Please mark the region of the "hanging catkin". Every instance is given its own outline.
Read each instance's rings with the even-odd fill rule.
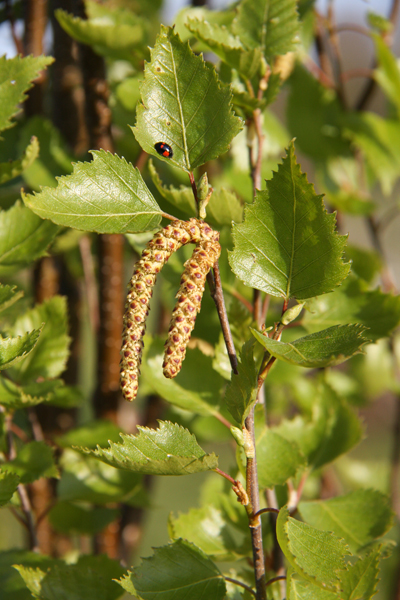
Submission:
[[[149,303],[157,275],[172,253],[186,243],[195,243],[196,247],[191,258],[186,263],[177,297],[177,304],[173,312],[165,351],[163,368],[164,375],[170,378],[177,375],[182,365],[188,343],[200,306],[207,274],[220,255],[219,234],[205,223],[196,219],[187,221],[175,221],[156,234],[148,244],[136,266],[128,286],[129,290],[125,307],[122,338],[120,383],[124,397],[131,402],[137,395],[145,323],[149,310]]]

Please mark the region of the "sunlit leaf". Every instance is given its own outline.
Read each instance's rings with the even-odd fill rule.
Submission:
[[[298,339],[293,342],[283,342],[274,340],[253,329],[250,330],[258,342],[275,357],[291,364],[309,368],[318,368],[340,364],[356,354],[362,352],[362,348],[369,340],[363,337],[366,327],[353,323],[352,325],[338,325]]]
[[[155,156],[159,156],[154,146],[159,142],[167,143],[173,151],[173,155],[162,159],[188,172],[208,161],[226,152],[232,139],[242,128],[241,120],[234,115],[230,105],[231,93],[230,88],[219,82],[214,67],[205,63],[202,57],[194,54],[187,43],[182,43],[178,35],[172,29],[162,26],[161,32],[151,53],[151,62],[145,65],[145,79],[141,89],[142,104],[137,107],[137,123],[133,131],[139,143],[146,152]]]
[[[170,422],[160,422],[160,427],[156,430],[138,426],[139,432],[138,436],[121,434],[122,443],[109,442],[109,449],[97,447],[94,451],[82,448],[78,450],[83,453],[97,458],[112,466],[132,471],[138,473],[164,475],[183,475],[215,469],[219,463],[215,454],[206,454],[202,448],[198,445],[194,436],[186,429]]]
[[[347,569],[345,558],[350,553],[344,541],[329,532],[320,530],[290,517],[286,506],[280,510],[277,521],[277,536],[279,544],[285,556],[295,570],[304,577],[321,588],[334,591],[339,589],[341,573]]]
[[[40,193],[24,196],[24,203],[42,218],[47,218],[60,225],[102,233],[124,233],[151,230],[157,227],[161,220],[161,211],[142,178],[140,172],[124,159],[105,151],[92,151],[93,161],[89,163],[76,163],[72,175],[60,177],[56,188],[45,187]]]
[[[321,196],[317,196],[296,161],[292,143],[286,156],[271,180],[267,181],[267,190],[257,193],[254,203],[246,207],[244,222],[233,227],[235,247],[228,257],[233,271],[245,284],[278,297],[304,299],[331,291],[347,276],[350,266],[342,261],[342,255],[345,243],[345,236],[339,236],[335,231],[335,215],[327,213],[323,205]]]
[[[277,55],[284,54],[295,49],[295,37],[298,33],[299,25],[296,7],[296,0],[242,0],[238,6],[237,16],[232,24],[232,30],[248,48],[260,48],[268,61]]]

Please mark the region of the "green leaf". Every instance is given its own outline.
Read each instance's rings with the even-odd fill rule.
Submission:
[[[18,318],[13,325],[13,334],[19,334],[34,327],[38,327],[44,323],[42,332],[34,351],[30,354],[29,358],[13,370],[13,376],[18,382],[23,380],[25,384],[31,381],[35,381],[38,377],[51,378],[57,377],[64,371],[69,352],[70,337],[66,334],[68,329],[67,314],[67,305],[66,298],[61,296],[55,296],[35,307]]]
[[[321,381],[311,393],[313,394],[312,414],[310,420],[298,415],[292,421],[283,420],[279,426],[273,428],[274,432],[297,444],[304,456],[306,456],[310,465],[316,469],[334,460],[339,456],[347,452],[362,439],[363,431],[361,424],[355,413],[351,410],[343,399],[329,386]]]
[[[16,286],[13,286],[0,284],[0,311],[5,310],[11,306],[21,298],[24,294],[22,290],[18,291]]]
[[[12,366],[21,361],[29,355],[37,343],[43,328],[38,328],[16,337],[8,338],[2,338],[0,335],[0,370],[3,370]]]
[[[23,58],[19,55],[9,60],[4,56],[0,57],[0,104],[1,108],[0,119],[0,132],[13,126],[11,119],[18,113],[20,109],[19,105],[27,99],[25,92],[32,87],[33,82],[44,68],[52,63],[54,59],[51,57],[40,56],[36,57],[30,56]]]
[[[65,450],[61,459],[62,474],[57,488],[59,500],[91,502],[97,504],[108,504],[114,502],[122,502],[130,506],[149,506],[149,499],[142,486],[142,476],[137,474],[112,467],[96,459],[83,456],[71,450]]]
[[[0,552],[0,578],[1,584],[2,600],[32,600],[32,596],[30,592],[26,587],[24,582],[19,573],[15,570],[14,565],[18,564],[33,568],[38,566],[45,571],[48,567],[61,562],[61,560],[51,559],[48,556],[34,552],[30,552],[23,550],[11,550]]]
[[[142,375],[150,389],[175,406],[203,416],[215,415],[219,413],[220,393],[223,383],[222,377],[212,369],[212,358],[203,354],[198,348],[188,349],[182,370],[173,380],[165,378],[162,371],[163,355],[164,349],[161,340],[154,340],[146,353],[142,368]],[[207,372],[207,378],[203,374]]]
[[[205,43],[221,60],[246,77],[246,79],[251,79],[256,73],[260,67],[262,54],[260,48],[255,48],[248,51],[243,45],[239,37],[232,34],[225,26],[195,18],[186,20],[186,25],[191,32],[199,39]]]
[[[328,295],[313,299],[307,304],[307,311],[302,323],[308,331],[315,331],[338,323],[342,324],[358,322],[368,328],[367,337],[373,341],[388,336],[391,332],[400,323],[400,297],[384,293],[377,289],[370,292],[366,283],[354,277],[349,277],[339,289]]]
[[[73,156],[69,151],[66,142],[63,140],[59,130],[53,125],[51,121],[39,116],[34,116],[24,124],[20,134],[19,147],[23,149],[34,134],[37,137],[40,145],[40,154],[33,165],[24,170],[23,174],[23,178],[27,185],[35,191],[40,191],[42,186],[46,186],[57,187],[57,182],[56,177],[62,175],[69,175],[72,171]]]
[[[199,549],[195,546],[183,540],[178,540],[168,545],[155,549],[153,557],[142,559],[142,564],[118,582],[129,593],[144,600],[150,600],[160,597],[164,600],[205,600],[223,600],[226,593],[225,581],[221,573],[214,563]]]
[[[388,98],[394,105],[396,108],[398,117],[400,117],[400,72],[396,57],[384,41],[381,35],[375,34],[373,32],[372,36],[375,46],[377,60],[379,65],[374,74],[374,78],[383,90]]]
[[[329,532],[322,531],[290,517],[286,506],[280,510],[277,520],[276,527],[278,542],[285,556],[295,570],[305,578],[323,589],[335,591],[339,589],[341,573],[347,569],[344,557],[350,553],[345,542]]]
[[[362,193],[348,192],[342,190],[336,193],[331,193],[327,194],[327,199],[330,206],[336,209],[340,212],[358,216],[367,216],[372,214],[376,208],[376,204],[371,200],[366,199]]]
[[[38,217],[30,210],[24,206],[19,201],[7,211],[0,211],[0,266],[11,266],[15,265],[22,267],[31,263],[45,254],[48,247],[58,233],[59,228],[49,221],[45,221]]]
[[[380,183],[382,190],[385,195],[389,195],[393,190],[393,186],[400,174],[400,120],[385,119],[374,113],[370,112],[363,113],[354,113],[347,115],[344,124],[344,130],[346,135],[356,146],[362,150],[369,168],[375,177]]]
[[[335,215],[326,213],[321,196],[316,195],[312,185],[308,183],[306,175],[301,173],[300,167],[296,162],[293,143],[286,156],[271,180],[267,182],[267,191],[257,192],[254,204],[246,207],[244,222],[233,227],[234,249],[229,255],[229,261],[234,272],[245,284],[278,297],[304,299],[329,292],[343,281],[349,271],[350,265],[343,263],[342,256],[346,238],[335,233]]]
[[[55,15],[62,28],[74,39],[81,43],[91,45],[95,52],[103,56],[117,60],[126,60],[136,63],[139,59],[144,57],[148,38],[148,26],[146,20],[138,16],[131,10],[123,10],[117,6],[109,7],[103,6],[103,15],[95,15],[90,19],[83,19],[75,17],[60,9],[55,11]],[[94,3],[86,3],[90,6]]]
[[[82,556],[76,564],[54,563],[45,571],[39,568],[33,568],[15,565],[26,585],[34,597],[43,600],[89,600],[117,600],[121,595],[120,589],[113,579],[120,578],[125,571],[118,563],[105,556]]]
[[[207,206],[207,222],[214,226],[231,225],[232,221],[241,222],[243,217],[243,207],[239,199],[235,194],[224,188],[214,191]],[[192,217],[197,214],[197,210],[192,188],[187,186],[180,186],[180,188],[176,188],[172,186],[166,187],[161,180],[156,170],[152,161],[149,161],[149,169],[152,180],[160,194],[175,208]]]
[[[0,376],[0,404],[8,409],[15,410],[21,408],[25,408],[37,405],[44,402],[47,402],[53,398],[56,390],[63,386],[62,380],[48,380],[31,383],[23,386],[19,386],[9,379]]]
[[[249,413],[251,408],[257,402],[257,393],[258,371],[253,356],[254,343],[251,339],[243,345],[240,355],[240,361],[238,365],[238,375],[232,372],[231,381],[226,389],[225,402],[228,410],[235,420],[243,426],[245,420]]]
[[[150,160],[148,165],[151,178],[158,191],[165,200],[172,206],[183,212],[191,217],[195,216],[197,213],[197,209],[192,188],[187,186],[181,186],[177,188],[171,185],[168,187],[164,185],[156,169],[152,160]]]
[[[352,272],[359,277],[363,279],[368,283],[372,283],[372,282],[382,269],[382,257],[375,251],[366,249],[351,245],[346,246],[345,256],[347,260],[351,260],[352,266]]]
[[[0,472],[0,507],[6,505],[11,499],[19,484],[20,483],[20,479],[18,475],[14,473],[10,473],[6,471]]]
[[[259,484],[260,489],[268,488],[272,488],[277,485],[283,485],[289,479],[295,476],[299,468],[305,465],[305,460],[297,445],[265,427],[264,427],[256,439],[256,443],[258,474]]]
[[[45,188],[39,193],[24,196],[24,202],[37,214],[43,218],[48,218],[57,224],[100,233],[125,233],[152,230],[161,223],[161,211],[142,178],[139,171],[124,159],[105,151],[92,151],[93,161],[89,163],[75,163],[73,174],[59,178],[57,188]]]
[[[0,163],[0,185],[18,176],[33,163],[39,154],[39,144],[36,137],[32,137],[29,145],[27,146],[23,155],[19,160],[12,160],[5,163]]]
[[[295,572],[291,570],[288,574],[287,589],[287,600],[342,600],[338,593],[324,590],[315,585],[309,581],[302,578]]]
[[[340,364],[356,354],[362,352],[362,346],[369,341],[362,335],[365,330],[364,326],[356,324],[350,325],[334,326],[319,332],[300,338],[293,342],[283,342],[274,340],[253,329],[250,330],[256,339],[271,355],[288,363],[308,368],[319,368]]]
[[[357,490],[346,495],[326,500],[320,500],[301,502],[298,507],[301,517],[309,524],[319,529],[332,531],[337,536],[343,538],[348,545],[353,554],[357,553],[362,547],[385,534],[392,527],[393,515],[388,497],[377,490]]]
[[[93,535],[99,532],[107,526],[118,517],[120,511],[116,509],[89,507],[85,507],[61,501],[56,504],[49,512],[49,517],[50,523],[55,530],[66,535],[76,534],[83,535]]]
[[[136,138],[145,151],[160,158],[154,147],[155,143],[164,142],[170,145],[173,151],[173,157],[162,159],[188,172],[227,151],[230,142],[242,128],[241,120],[233,114],[231,107],[231,90],[219,82],[214,67],[206,64],[201,56],[194,55],[188,44],[184,44],[172,29],[163,26],[154,48],[151,52],[151,62],[145,65],[145,79],[141,89],[142,104],[137,107],[137,123],[133,130]]]
[[[344,573],[342,580],[342,592],[344,600],[368,600],[376,594],[379,581],[379,563],[381,547],[379,547],[360,559],[354,564],[350,566],[348,572]]]
[[[53,477],[58,478],[58,471],[54,461],[52,449],[44,442],[38,442],[34,441],[24,445],[18,453],[17,457],[13,460],[7,463],[7,470],[11,473],[15,473],[20,477],[21,483],[30,483],[42,477]]]
[[[287,107],[287,123],[291,135],[296,138],[296,143],[299,149],[311,157],[318,163],[324,163],[332,157],[349,155],[350,151],[349,142],[344,138],[343,127],[344,112],[333,89],[328,89],[323,85],[303,67],[297,65],[290,78],[291,89]]]
[[[269,63],[277,55],[281,55],[294,50],[296,45],[295,38],[299,29],[299,25],[296,7],[296,0],[242,0],[238,6],[237,16],[232,24],[232,30],[248,48],[260,48]]]
[[[132,471],[138,473],[164,475],[184,475],[216,469],[219,463],[215,454],[206,454],[202,448],[198,445],[194,436],[186,429],[176,424],[160,421],[160,427],[156,430],[138,426],[139,432],[138,436],[121,434],[122,443],[109,442],[110,448],[106,449],[98,447],[93,451],[82,448],[77,449],[82,453],[95,457],[112,466]]]
[[[236,557],[235,548],[235,543],[227,527],[227,524],[222,515],[221,511],[213,506],[209,505],[201,508],[192,508],[187,514],[180,514],[177,518],[170,514],[169,521],[169,532],[172,539],[182,538],[194,544],[204,552],[215,560],[232,560]]]

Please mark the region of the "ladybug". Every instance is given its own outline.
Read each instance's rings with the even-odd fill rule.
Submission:
[[[164,142],[159,142],[154,145],[154,147],[158,154],[167,158],[172,158],[173,154],[172,148],[166,143]]]

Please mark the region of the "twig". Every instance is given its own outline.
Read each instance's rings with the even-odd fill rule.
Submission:
[[[307,56],[304,61],[304,65],[310,72],[321,84],[327,88],[331,89],[335,88],[334,82],[311,58]]]
[[[341,74],[341,81],[344,82],[348,81],[355,78],[372,78],[373,72],[373,70],[369,68],[355,68],[357,69],[352,69]]]
[[[29,534],[29,546],[31,550],[36,551],[39,549],[39,545],[37,537],[36,532],[31,504],[27,493],[25,485],[20,483],[17,489],[21,502],[21,506],[24,513],[25,514],[26,524]]]
[[[278,581],[282,580],[286,580],[286,576],[278,576],[269,580],[266,584],[266,586],[268,586]]]
[[[260,509],[254,516],[257,517],[263,514],[267,513],[271,513],[271,512],[279,514],[279,509],[274,508],[270,507],[272,508],[267,507],[267,508]]]
[[[253,313],[253,305],[232,286],[228,284],[224,283],[223,285],[223,289],[231,295],[240,301],[250,313]]]
[[[29,533],[29,546],[31,550],[38,550],[39,546],[36,534],[36,531],[33,517],[33,513],[29,498],[24,484],[20,483],[17,488],[17,490],[21,503],[21,507],[25,517],[24,524],[27,528]],[[17,455],[12,434],[11,427],[12,417],[7,414],[5,421],[7,445],[7,456],[9,460],[15,459]]]
[[[255,597],[256,597],[256,592],[249,586],[235,579],[225,576],[224,577],[225,581],[229,582],[242,587],[245,589]]]
[[[162,217],[167,219],[173,221],[177,220],[177,217],[174,216],[164,212],[161,212]]]
[[[230,429],[232,425],[221,413],[217,412],[215,413],[214,414],[215,418],[218,420],[225,426],[229,429]]]
[[[238,374],[238,361],[230,327],[225,305],[221,281],[218,263],[217,261],[213,268],[214,274],[214,278],[210,272],[207,276],[207,281],[209,286],[210,292],[216,306],[220,322],[223,335],[232,369],[235,374]]]
[[[218,468],[213,469],[220,475],[226,479],[231,483],[234,485],[236,484],[236,480],[226,473]]]

